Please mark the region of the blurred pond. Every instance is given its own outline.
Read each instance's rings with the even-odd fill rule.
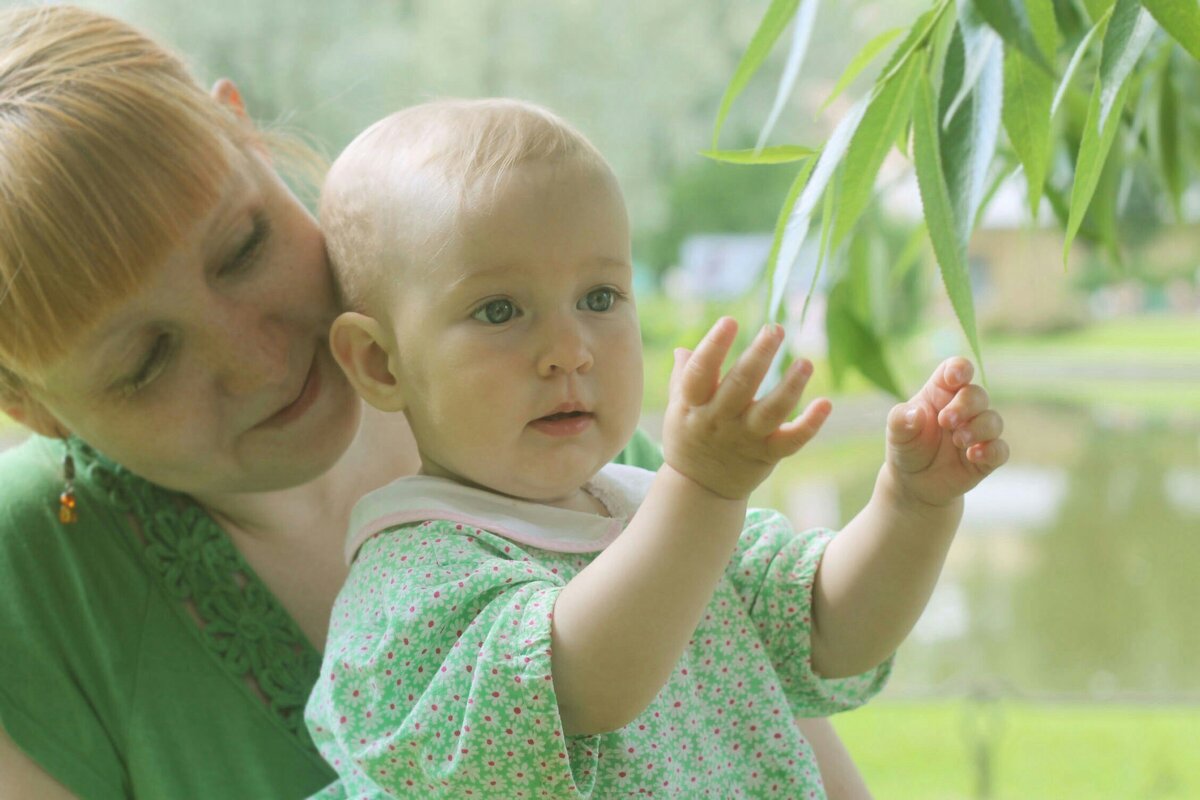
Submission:
[[[929,607],[899,654],[888,697],[983,694],[1009,697],[1095,701],[1200,702],[1200,415],[1194,407],[1154,412],[1120,405],[1000,401],[1012,450],[1011,462],[968,495],[964,519]],[[780,508],[799,526],[842,524],[867,503],[882,454],[882,414],[859,414],[879,420],[878,433],[834,432],[832,440],[812,445],[780,469],[754,498],[755,503]]]

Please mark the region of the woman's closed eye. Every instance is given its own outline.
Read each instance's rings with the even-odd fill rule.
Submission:
[[[126,396],[130,396],[141,390],[155,379],[162,371],[165,366],[170,354],[171,346],[170,337],[166,334],[159,334],[155,339],[150,349],[134,374],[121,381],[118,388]]]
[[[504,324],[521,315],[520,309],[511,300],[503,298],[496,298],[483,303],[471,314],[472,318],[488,324],[497,325]]]
[[[590,291],[580,299],[577,305],[577,309],[602,313],[610,311],[625,294],[612,287],[600,287]]]
[[[260,210],[253,215],[252,229],[233,254],[223,263],[218,272],[220,276],[224,277],[238,274],[254,264],[262,253],[270,236],[271,230],[270,222],[265,213]]]

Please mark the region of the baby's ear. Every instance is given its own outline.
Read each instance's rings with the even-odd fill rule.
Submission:
[[[405,406],[401,383],[395,372],[395,362],[392,351],[394,339],[375,318],[356,312],[344,312],[336,319],[331,327],[330,340],[333,356],[358,394],[374,407],[385,412],[402,412]]]

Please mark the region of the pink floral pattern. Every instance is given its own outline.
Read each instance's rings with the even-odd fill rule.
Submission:
[[[595,556],[566,554],[522,546],[488,532],[440,520],[404,526],[374,536],[363,547],[335,606],[322,672],[307,707],[306,720],[318,748],[343,778],[319,797],[526,798],[819,798],[825,795],[812,753],[793,718],[822,715],[858,706],[883,688],[891,661],[864,675],[838,680],[822,680],[811,671],[808,621],[813,575],[830,534],[824,531],[797,533],[775,512],[754,511],[703,620],[666,686],[637,720],[619,731],[595,736],[564,736],[549,661],[551,612],[559,590]]]

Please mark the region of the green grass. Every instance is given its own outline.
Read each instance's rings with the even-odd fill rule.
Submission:
[[[1095,323],[1082,328],[1061,333],[1022,337],[997,335],[986,336],[983,343],[986,358],[989,349],[998,353],[1016,349],[1035,352],[1093,352],[1099,355],[1126,355],[1132,352],[1183,355],[1190,355],[1200,360],[1200,321],[1194,316],[1146,316],[1114,319]]]
[[[954,800],[978,797],[979,740],[990,740],[991,799],[1030,800],[1200,798],[1200,708],[1051,705],[1034,705],[1004,702],[973,713],[979,707],[960,702],[882,702],[834,718],[834,723],[876,797],[882,800]]]

